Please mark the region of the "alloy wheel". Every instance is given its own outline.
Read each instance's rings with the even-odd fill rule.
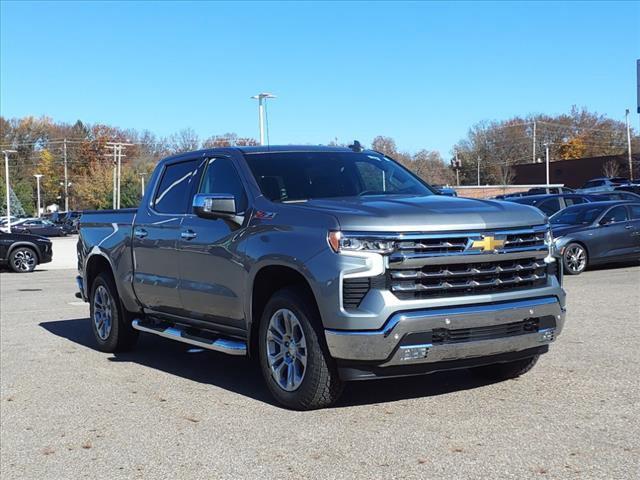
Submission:
[[[566,263],[567,267],[576,273],[581,272],[585,269],[586,265],[586,252],[582,246],[578,245],[571,245],[565,253]]]
[[[18,249],[13,255],[12,263],[16,270],[24,272],[32,271],[35,267],[37,263],[35,256],[32,250],[28,249]]]
[[[104,341],[108,338],[111,332],[113,317],[112,309],[113,307],[113,302],[110,294],[105,286],[99,285],[95,291],[93,299],[93,319],[99,338]]]
[[[294,313],[288,309],[279,309],[272,316],[269,322],[266,338],[266,354],[272,377],[283,390],[291,392],[299,388],[305,376],[307,363],[307,351],[305,335],[301,323]]]

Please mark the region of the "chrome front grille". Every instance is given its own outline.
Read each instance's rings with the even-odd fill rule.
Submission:
[[[426,253],[434,255],[440,255],[450,253],[459,253],[464,251],[469,244],[469,238],[466,236],[459,237],[437,238],[425,238],[413,240],[402,240],[397,242],[396,250],[402,253]]]
[[[547,264],[546,257],[551,253],[546,239],[547,224],[529,227],[444,233],[418,232],[398,233],[344,232],[357,238],[383,241],[392,246],[389,253],[384,253],[385,273],[374,277],[344,279],[342,286],[342,302],[345,309],[358,309],[370,291],[387,290],[400,299],[416,299],[476,295],[547,286],[549,277],[559,276],[555,261]],[[367,284],[366,278],[370,278],[371,283]]]
[[[391,258],[392,262],[404,259],[437,257],[437,256],[487,253],[481,248],[476,248],[475,245],[487,237],[497,240],[499,246],[491,250],[500,253],[516,252],[530,250],[546,250],[545,233],[546,227],[535,227],[535,228],[486,232],[465,232],[454,234],[411,234],[399,235],[395,244],[395,251]]]
[[[388,288],[398,297],[403,299],[461,295],[470,295],[522,288],[528,288],[545,285],[547,281],[547,266],[543,259],[528,258],[509,260],[499,260],[487,262],[437,265],[426,265],[419,269],[392,269],[388,271]]]

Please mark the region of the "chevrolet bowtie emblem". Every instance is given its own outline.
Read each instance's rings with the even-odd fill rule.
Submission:
[[[473,241],[472,248],[487,252],[491,252],[503,247],[506,241],[498,239],[491,236],[483,236],[481,240],[477,240]]]

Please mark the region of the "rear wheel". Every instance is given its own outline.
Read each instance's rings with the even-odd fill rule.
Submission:
[[[19,247],[14,249],[10,255],[9,260],[10,266],[14,272],[21,273],[28,273],[33,271],[38,263],[37,253],[30,247]]]
[[[90,312],[92,328],[99,350],[107,352],[114,352],[130,350],[136,343],[138,336],[138,331],[131,326],[132,317],[123,307],[119,299],[113,278],[107,273],[103,272],[96,277],[92,286],[90,300]]]
[[[269,389],[279,403],[287,407],[298,410],[309,410],[330,406],[339,398],[343,387],[332,359],[325,344],[320,319],[316,310],[311,307],[313,301],[304,290],[296,288],[285,288],[275,293],[266,305],[261,320],[259,332],[259,350],[261,370]]]
[[[585,247],[577,243],[570,243],[565,247],[563,255],[564,271],[571,275],[577,275],[581,273],[586,269],[588,261],[588,256]]]
[[[502,363],[476,367],[470,369],[473,374],[486,379],[499,381],[516,378],[526,373],[534,367],[538,360],[539,356],[540,355],[506,363]]]

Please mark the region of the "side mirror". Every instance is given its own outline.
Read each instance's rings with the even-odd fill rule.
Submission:
[[[211,219],[232,217],[236,215],[236,203],[234,195],[230,194],[195,194],[193,201],[193,208],[194,212],[198,217]]]

